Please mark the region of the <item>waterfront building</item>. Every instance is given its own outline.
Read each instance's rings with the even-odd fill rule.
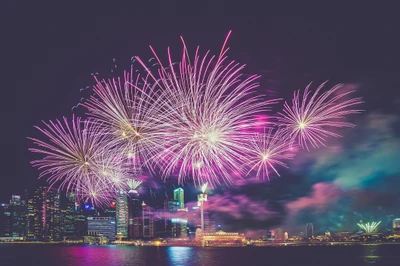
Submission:
[[[110,240],[115,240],[117,232],[116,231],[116,222],[114,217],[87,217],[88,233],[89,236],[105,236]]]
[[[283,241],[284,239],[284,232],[282,228],[278,228],[274,230],[275,232],[275,234],[274,239],[278,241]]]
[[[211,233],[197,233],[196,236],[196,240],[201,242],[203,245],[210,246],[239,246],[243,245],[247,242],[244,234],[239,233],[235,232],[231,232],[217,231],[219,232]]]
[[[179,187],[180,188],[175,189],[174,192],[174,201],[178,202],[178,208],[180,209],[184,209],[184,191],[183,189]]]
[[[136,233],[135,235],[135,225],[138,226],[138,224],[135,224],[135,218],[140,217],[141,211],[141,206],[139,198],[139,193],[135,190],[130,190],[128,193],[128,211],[129,215],[128,228],[128,235],[129,239],[133,239],[141,236]]]
[[[400,218],[395,218],[392,223],[393,223],[392,230],[393,233],[396,234],[400,234]]]
[[[12,232],[11,231],[11,213],[9,209],[9,204],[6,204],[4,203],[0,205],[0,236],[5,237],[11,237]]]
[[[26,214],[27,210],[26,201],[20,198],[22,197],[18,195],[12,195],[9,206],[10,216],[10,236],[15,237],[26,237]]]
[[[289,238],[288,232],[285,232],[284,235],[284,241],[287,241]]]
[[[117,196],[116,205],[116,227],[117,233],[118,233],[122,234],[123,238],[127,238],[128,236],[128,222],[129,218],[128,207],[128,197],[127,195],[124,191],[120,190]]]
[[[145,204],[145,202],[143,202],[142,205],[142,237],[145,238],[153,238],[154,236],[154,213],[151,207]]]
[[[312,223],[307,223],[306,225],[306,229],[305,231],[306,233],[305,237],[309,239],[313,238],[314,236],[314,227]]]

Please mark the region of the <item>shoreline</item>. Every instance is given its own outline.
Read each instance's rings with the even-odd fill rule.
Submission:
[[[149,247],[196,247],[211,248],[215,247],[236,248],[249,248],[272,247],[282,247],[305,246],[359,246],[382,245],[399,245],[400,242],[367,243],[363,242],[335,242],[313,243],[304,242],[292,243],[268,243],[260,245],[245,245],[241,246],[223,245],[210,245],[206,246],[198,245],[187,245],[171,243],[172,244],[150,245],[145,245],[123,244],[114,244],[114,243],[99,245],[95,245],[80,243],[51,242],[0,242],[0,245],[48,245],[76,246],[126,246]]]

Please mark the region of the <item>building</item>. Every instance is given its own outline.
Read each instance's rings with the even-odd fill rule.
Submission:
[[[27,208],[26,201],[21,199],[21,196],[17,195],[12,195],[9,206],[10,216],[10,236],[15,237],[26,237],[26,218]]]
[[[309,239],[314,237],[314,227],[312,223],[308,223],[306,224],[305,237]]]
[[[116,239],[116,223],[115,218],[111,217],[87,217],[88,231],[87,231],[89,236],[106,236],[109,240],[113,240],[112,241]]]
[[[284,241],[287,241],[289,238],[288,232],[285,232],[284,235]]]
[[[151,207],[147,205],[143,202],[142,205],[142,237],[145,238],[154,238],[154,213]]]
[[[12,234],[11,229],[11,213],[9,209],[9,204],[6,204],[4,203],[0,205],[0,236],[5,237],[11,237]]]
[[[116,205],[116,225],[117,235],[118,233],[122,234],[123,238],[127,238],[128,236],[128,224],[129,220],[128,205],[128,197],[125,192],[121,190],[119,192],[117,196]]]
[[[217,231],[219,232],[211,233],[202,233],[196,234],[196,240],[201,242],[203,244],[201,245],[210,246],[241,246],[245,244],[247,242],[244,234],[239,233],[235,232],[231,232]]]
[[[393,220],[393,224],[392,231],[394,234],[400,234],[400,218],[396,218]]]
[[[284,239],[284,232],[282,228],[278,228],[276,229],[275,230],[275,235],[274,239],[278,241],[283,241]]]
[[[180,188],[175,189],[174,192],[174,201],[178,202],[178,208],[180,209],[184,209],[184,191],[183,189],[179,187]]]
[[[128,211],[129,215],[128,228],[128,235],[129,239],[139,238],[140,234],[138,235],[137,233],[135,234],[135,218],[137,218],[141,216],[141,206],[138,192],[135,190],[130,190],[128,193]],[[137,224],[136,224],[137,227],[139,225]],[[136,232],[140,231],[136,230]]]

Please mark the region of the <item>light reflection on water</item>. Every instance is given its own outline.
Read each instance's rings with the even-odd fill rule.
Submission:
[[[216,248],[210,247],[206,248],[196,247],[146,247],[124,246],[72,246],[50,245],[14,245],[0,244],[0,266],[17,265],[33,265],[48,266],[52,265],[69,266],[88,266],[93,265],[97,266],[120,265],[155,265],[159,266],[170,265],[176,266],[183,265],[203,265],[207,266],[240,265],[272,265],[276,266],[285,265],[306,265],[310,266],[341,265],[351,265],[400,266],[400,245],[332,246],[314,246],[282,247]]]
[[[364,248],[364,262],[367,264],[377,264],[379,261],[381,257],[379,255],[379,246],[377,245],[365,245]],[[399,263],[400,265],[400,262]]]

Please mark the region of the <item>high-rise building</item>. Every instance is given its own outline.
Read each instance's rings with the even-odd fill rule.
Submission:
[[[115,240],[116,236],[116,223],[115,218],[111,217],[87,217],[88,231],[88,235],[102,235],[106,236],[109,240]]]
[[[184,191],[183,189],[179,187],[180,188],[175,189],[174,192],[174,201],[177,201],[179,203],[178,208],[180,209],[184,209]]]
[[[147,205],[143,202],[142,205],[142,227],[143,231],[142,236],[144,238],[153,238],[154,236],[154,215],[153,211],[151,207]]]
[[[141,236],[136,234],[135,233],[135,223],[134,219],[141,216],[141,206],[138,192],[135,190],[130,190],[128,193],[128,210],[129,216],[128,235],[129,239],[138,238]]]
[[[28,215],[29,217],[29,235],[32,235],[32,228],[34,233],[35,239],[44,240],[61,240],[61,226],[62,218],[61,220],[60,199],[60,193],[55,189],[49,189],[45,187],[40,187],[35,190],[33,201],[31,199],[28,207],[29,211]],[[33,228],[32,226],[31,221],[33,220]]]
[[[25,200],[21,200],[21,196],[17,195],[12,195],[12,197],[10,201],[9,210],[11,214],[10,219],[11,217],[11,225],[10,223],[11,229],[11,236],[14,237],[26,237],[26,215],[27,209],[26,202]]]
[[[400,234],[400,218],[396,218],[393,220],[393,224],[392,231],[394,234]]]
[[[275,230],[275,240],[280,241],[284,240],[284,232],[282,228],[278,228],[276,229]]]
[[[284,235],[284,241],[287,241],[289,238],[288,232],[285,232]]]
[[[306,233],[305,237],[308,238],[313,238],[314,236],[314,227],[312,223],[307,223],[306,226]]]
[[[128,205],[128,197],[125,192],[121,190],[118,194],[117,196],[116,205],[116,226],[117,234],[121,234],[123,239],[128,237],[128,224],[129,220]]]
[[[76,236],[75,233],[76,233],[75,226],[75,219],[78,213],[79,204],[76,202],[75,195],[72,193],[68,193],[66,198],[64,198],[65,202],[65,203],[62,209],[61,207],[62,227],[62,236],[68,238],[72,238]]]
[[[212,213],[209,211],[205,211],[204,214],[204,233],[209,233],[211,234],[216,232],[216,225],[215,220]]]
[[[4,203],[0,205],[0,236],[10,237],[12,236],[11,227],[11,213],[9,209],[9,204],[6,204]]]

